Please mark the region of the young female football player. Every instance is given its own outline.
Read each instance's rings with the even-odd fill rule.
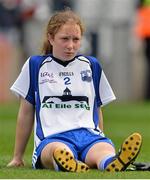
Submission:
[[[21,103],[18,115],[15,146],[13,160],[7,165],[10,167],[14,166],[18,167],[24,165],[23,157],[28,140],[34,125],[34,148],[32,160],[32,165],[34,169],[41,168],[52,169],[71,172],[85,172],[92,168],[96,168],[101,170],[114,171],[120,171],[125,170],[130,163],[135,159],[139,152],[142,140],[140,134],[134,133],[127,138],[122,145],[121,149],[116,156],[114,145],[111,140],[106,137],[103,132],[103,119],[101,107],[110,102],[115,100],[115,96],[102,69],[98,60],[93,57],[78,54],[82,38],[84,31],[84,27],[79,17],[72,11],[66,8],[66,10],[58,12],[52,16],[48,23],[45,40],[42,51],[44,55],[32,56],[25,63],[19,76],[11,88],[12,91],[19,95]]]

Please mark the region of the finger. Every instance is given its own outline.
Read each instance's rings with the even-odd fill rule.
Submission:
[[[24,166],[24,163],[22,162],[11,162],[6,166],[9,167],[20,167]]]

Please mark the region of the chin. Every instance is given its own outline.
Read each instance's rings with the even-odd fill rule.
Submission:
[[[75,56],[75,54],[70,54],[72,55],[66,55],[65,58],[66,60],[70,60],[74,58]]]

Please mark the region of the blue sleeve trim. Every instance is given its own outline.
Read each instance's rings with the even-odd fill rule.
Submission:
[[[38,74],[40,67],[40,66],[44,59],[48,57],[49,56],[32,56],[31,58],[30,56],[29,65],[29,70],[30,76],[29,74],[30,79],[30,83],[28,93],[25,99],[31,103],[31,104],[35,105],[35,92],[37,91],[38,83]]]
[[[91,56],[87,56],[88,60],[89,59],[91,66],[92,72],[93,84],[94,82],[95,96],[94,104],[93,113],[93,120],[95,125],[95,129],[97,129],[99,123],[99,119],[98,106],[99,108],[102,104],[99,92],[99,85],[101,76],[102,70],[101,66],[99,62],[96,58]]]
[[[93,80],[95,90],[96,98],[97,105],[99,108],[102,104],[99,92],[99,85],[101,76],[102,70],[101,66],[99,62],[96,58],[91,56],[87,56],[88,59],[90,60],[92,72]]]
[[[36,134],[39,138],[41,141],[44,137],[44,136],[41,124],[40,117],[39,113],[41,104],[39,96],[38,78],[39,74],[39,70],[41,66],[43,61],[49,56],[51,55],[46,55],[44,56],[32,56],[30,59],[29,63],[30,79],[30,87],[28,93],[26,97],[27,100],[35,106],[36,104],[36,117],[37,125]],[[37,94],[36,98],[35,95],[35,94]]]

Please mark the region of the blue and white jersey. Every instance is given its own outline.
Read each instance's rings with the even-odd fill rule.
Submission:
[[[98,114],[97,107],[104,105],[114,100],[115,100],[115,96],[101,67],[99,63],[95,58],[91,57],[87,57],[80,55],[75,57],[75,59],[66,64],[61,62],[49,55],[45,56],[33,56],[28,59],[24,65],[20,74],[15,82],[11,88],[12,91],[21,96],[29,102],[35,106],[35,118],[34,131],[35,147],[37,147],[42,140],[47,137],[51,135],[63,132],[74,129],[83,128],[87,128],[93,130],[98,127]]]

